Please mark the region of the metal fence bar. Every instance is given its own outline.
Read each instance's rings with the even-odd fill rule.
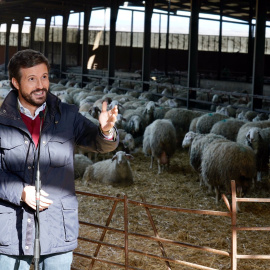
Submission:
[[[165,261],[166,262],[172,262],[192,267],[197,269],[212,270],[218,270],[213,268],[212,268],[188,262],[169,258],[166,256],[161,257],[153,254],[147,253],[141,251],[128,248],[128,237],[131,236],[152,240],[162,244],[162,242],[177,245],[188,248],[191,248],[203,251],[230,257],[230,253],[225,251],[214,249],[208,247],[192,245],[191,244],[174,241],[169,239],[161,238],[157,235],[154,236],[156,237],[136,233],[128,231],[128,203],[132,204],[142,206],[147,209],[150,214],[149,208],[180,212],[206,215],[204,214],[212,215],[225,216],[229,217],[231,216],[230,212],[224,212],[203,210],[185,209],[157,205],[128,200],[126,195],[122,198],[117,198],[109,196],[78,191],[77,194],[95,197],[103,199],[113,200],[115,205],[121,200],[124,204],[124,230],[109,227],[109,221],[112,217],[109,217],[105,226],[100,225],[82,221],[78,221],[82,225],[90,226],[103,229],[103,233],[109,230],[118,233],[125,235],[125,245],[124,247],[103,242],[103,238],[101,241],[89,239],[81,237],[78,238],[79,240],[91,242],[100,245],[98,246],[104,245],[123,250],[125,251],[125,265],[120,263],[111,262],[95,256],[91,256],[75,252],[74,251],[74,256],[75,255],[93,260],[115,265],[122,267],[126,269],[136,269],[128,265],[128,257],[129,253],[136,253],[145,256]],[[230,208],[229,203],[225,195],[223,198],[229,210]],[[111,212],[113,212],[114,206]],[[153,222],[152,226],[155,226]]]
[[[159,238],[158,232],[156,228],[155,224],[149,209],[148,207],[145,207],[145,209],[147,213],[148,217],[154,232],[155,236],[155,237]],[[161,250],[161,252],[163,256],[163,257],[167,257],[164,247],[162,243],[163,242],[158,241],[159,246]],[[171,270],[170,263],[167,261],[165,261],[166,265],[167,265],[167,269]],[[146,201],[144,197],[142,197],[142,201],[145,203]]]
[[[242,259],[261,259],[265,260],[263,259],[268,259],[268,260],[270,259],[270,255],[237,255],[237,258]]]
[[[103,262],[107,264],[113,265],[119,267],[123,268],[127,267],[123,264],[114,262],[115,261],[111,261],[99,258],[95,258],[92,256],[76,252],[74,252],[74,256],[75,255],[88,259],[93,260],[91,259],[95,259],[97,261]],[[140,270],[144,270],[142,269],[130,266],[127,266],[129,267],[125,269]]]
[[[159,237],[159,238],[142,234],[131,232],[129,232],[128,235],[131,236],[142,238],[155,241],[159,241],[170,244],[178,245],[183,247],[196,249],[199,250],[206,252],[213,253],[225,256],[230,256],[230,253],[225,251],[220,250],[202,246],[198,246],[173,240]],[[84,225],[88,225],[94,227],[104,229],[104,228],[108,230],[123,234],[125,234],[125,231],[123,230],[113,228],[95,224],[91,223],[88,223],[80,221],[80,224]]]
[[[232,241],[231,250],[231,270],[237,270],[237,238],[236,221],[237,207],[236,194],[236,190],[235,181],[231,181],[232,202],[231,209],[231,220],[232,230],[232,234],[231,243]]]
[[[209,270],[217,270],[219,269],[212,268],[205,266],[199,265],[197,264],[184,261],[170,258],[166,257],[162,257],[152,254],[139,251],[131,250],[129,251],[131,251],[138,254],[149,257],[156,259],[158,259],[164,261],[169,261],[174,263],[183,265],[191,267],[198,269]]]
[[[150,208],[171,211],[179,212],[196,214],[207,215],[222,216],[231,217],[231,213],[229,212],[216,211],[208,210],[202,210],[190,209],[174,207],[164,206],[154,204],[146,203],[130,200],[129,199],[129,203]]]
[[[115,211],[116,207],[118,203],[118,201],[114,201],[114,203],[108,218],[106,222],[106,226],[109,226],[110,223],[113,215]],[[99,243],[95,251],[94,256],[95,257],[97,257],[98,254],[101,246],[101,243]],[[104,229],[100,238],[100,242],[102,242],[103,241],[107,231],[108,230]],[[90,265],[89,270],[91,270],[93,268],[95,261],[95,259],[93,259]],[[120,194],[117,194],[117,197],[120,197]]]
[[[270,231],[270,227],[241,227],[237,226],[236,217],[236,207],[238,202],[255,202],[253,203],[264,202],[269,203],[270,199],[268,198],[237,198],[236,189],[236,185],[234,180],[231,181],[232,197],[232,254],[232,260],[231,258],[232,265],[231,270],[237,270],[237,259],[253,259],[270,260],[270,255],[251,255],[253,254],[248,255],[242,254],[244,255],[237,254],[237,231]]]
[[[270,199],[266,198],[237,198],[235,199],[239,202],[256,202],[254,203],[261,202],[265,202],[270,203]]]
[[[128,265],[128,257],[129,253],[134,253],[168,262],[172,262],[192,267],[197,269],[216,270],[216,269],[166,257],[166,252],[162,253],[163,257],[133,249],[128,249],[128,240],[129,236],[137,237],[155,241],[160,244],[165,243],[177,245],[188,248],[191,248],[212,253],[231,257],[231,270],[237,270],[237,259],[253,259],[270,260],[270,255],[243,255],[237,254],[237,231],[270,231],[270,227],[241,227],[237,226],[237,203],[240,202],[270,202],[270,199],[266,198],[237,198],[236,191],[236,185],[234,180],[231,181],[232,202],[231,206],[225,195],[222,196],[225,203],[229,211],[229,212],[187,209],[164,206],[145,203],[145,199],[141,202],[128,200],[126,195],[122,198],[89,193],[80,191],[76,192],[78,194],[100,198],[114,201],[114,205],[108,218],[105,226],[95,224],[87,222],[80,221],[80,224],[103,229],[103,233],[100,241],[80,237],[77,239],[98,244],[98,247],[104,245],[120,249],[125,251],[125,264],[118,263],[87,255],[76,252],[73,254],[81,257],[110,264],[127,269],[142,270]],[[225,216],[231,218],[232,239],[231,240],[231,253],[224,251],[207,247],[193,245],[159,237],[149,209],[151,208],[171,211],[205,215]],[[128,231],[128,203],[136,205],[143,206],[146,210],[156,236],[151,236]],[[119,201],[124,202],[124,230],[108,227],[116,206]],[[109,230],[126,235],[125,236],[125,245],[123,246],[114,245],[109,243],[103,242],[105,234],[107,230]],[[79,270],[73,267],[72,270]]]
[[[238,230],[236,231],[270,231],[270,227],[238,227],[234,229]]]
[[[129,252],[128,247],[128,238],[129,234],[128,233],[128,204],[127,195],[125,195],[124,198],[124,221],[125,237],[125,269],[128,269],[129,262],[128,259]]]

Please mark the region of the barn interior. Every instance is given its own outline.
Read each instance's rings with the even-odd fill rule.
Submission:
[[[237,115],[244,115],[244,121],[251,121],[256,117],[263,117],[258,120],[269,120],[270,90],[270,42],[266,34],[270,24],[270,2],[262,0],[148,0],[144,1],[98,0],[59,1],[55,0],[40,1],[20,0],[0,0],[0,82],[8,80],[8,63],[13,54],[19,50],[29,48],[41,51],[48,58],[51,65],[50,76],[52,92],[61,98],[64,90],[70,88],[83,95],[87,91],[97,97],[101,97],[106,93],[117,93],[119,103],[124,102],[125,96],[132,93],[133,99],[128,100],[132,106],[145,106],[150,101],[154,101],[158,107],[209,114],[233,108],[234,114],[229,116],[237,119]],[[191,118],[183,127],[177,126],[177,146],[168,169],[159,174],[156,162],[150,171],[150,158],[142,150],[143,132],[135,137],[136,148],[129,151],[135,158],[130,162],[133,172],[134,184],[126,187],[103,186],[99,183],[83,184],[81,180],[82,174],[75,180],[77,190],[114,197],[125,193],[130,200],[142,201],[142,197],[152,204],[201,210],[228,211],[227,206],[222,200],[217,204],[212,193],[208,194],[207,187],[200,187],[200,176],[190,167],[189,149],[183,149],[181,145],[185,135],[189,130]],[[109,230],[103,240],[111,244],[104,246],[99,253],[94,265],[90,266],[100,237],[101,228],[90,228],[81,224],[80,238],[96,239],[95,243],[80,241],[74,257],[73,269],[144,269],[148,270],[175,269],[232,269],[231,256],[205,255],[201,250],[189,251],[183,245],[179,248],[166,243],[164,247],[171,262],[156,260],[152,253],[160,253],[159,246],[144,240],[133,239],[130,249],[135,250],[142,248],[143,256],[138,252],[130,255],[128,263],[122,249],[115,251],[126,240]],[[215,216],[201,216],[164,212],[159,209],[151,209],[154,221],[162,237],[196,246],[206,246],[231,252],[231,222]],[[249,254],[243,261],[238,258],[238,269],[245,270],[269,269],[270,265],[269,230],[268,224],[270,209],[269,204],[247,202],[238,216],[238,221],[243,226],[250,227],[263,226],[262,230],[238,232],[238,253]],[[95,223],[104,225],[112,207],[111,200],[103,202],[97,197],[77,195],[80,205],[79,217],[85,222]],[[139,209],[130,207],[130,231],[140,234],[148,233],[153,234],[154,229],[149,226],[149,217]],[[255,188],[251,188],[246,196],[250,198],[269,198],[270,185],[268,172],[264,172],[262,182]],[[92,13],[97,10],[108,11],[109,26],[104,24],[102,29],[94,30],[89,27]],[[227,23],[246,25],[247,37],[228,37],[223,35],[223,26]],[[188,33],[182,34],[169,33],[173,17],[180,17],[189,20]],[[117,31],[117,20],[121,10],[128,10],[130,14],[130,32]],[[199,34],[199,25],[202,20],[209,22],[215,21],[218,25],[218,34],[214,36]],[[166,29],[164,33],[152,32],[151,21],[154,15],[166,17]],[[143,31],[137,34],[133,27],[137,22],[134,15],[139,9],[143,14]],[[116,212],[110,225],[123,229],[123,214],[119,208]],[[83,14],[77,26],[70,28],[69,19],[72,14]],[[55,19],[59,15],[62,19],[62,26],[55,26]],[[101,155],[97,157],[99,161],[111,157]],[[44,20],[44,27],[37,24],[39,19]],[[181,259],[198,265],[180,263]],[[29,32],[24,31],[24,24],[29,25]],[[142,97],[136,104],[134,97]],[[17,31],[12,31],[13,26],[17,26]],[[73,101],[79,107],[80,101]],[[226,194],[231,201],[231,193]],[[251,254],[257,254],[254,259]]]

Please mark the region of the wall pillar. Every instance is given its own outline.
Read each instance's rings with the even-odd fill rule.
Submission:
[[[199,0],[191,0],[191,14],[190,18],[189,35],[189,42],[188,63],[188,84],[187,86],[192,88],[197,87],[197,79],[198,57],[198,32],[199,10]],[[187,107],[189,110],[190,104],[189,99],[196,99],[196,91],[190,91],[189,89],[188,94]]]
[[[112,0],[111,3],[111,11],[110,24],[109,43],[108,62],[108,77],[109,77],[108,81],[108,85],[111,86],[112,85],[114,81],[112,78],[115,77],[115,58],[116,38],[116,24],[119,7],[118,1],[114,0]]]
[[[66,64],[66,59],[67,49],[66,51],[67,43],[67,29],[69,17],[69,12],[67,12],[63,14],[63,18],[62,33],[61,51],[60,70],[61,77],[63,77],[62,74],[64,71],[65,73],[67,69]]]
[[[154,5],[155,0],[148,0],[150,1],[145,1],[145,10],[144,31],[143,51],[142,70],[143,90],[143,91],[147,91],[149,88],[149,84],[143,82],[148,82],[150,81],[151,63],[151,24],[153,11]]]
[[[256,5],[256,29],[254,49],[253,70],[252,95],[263,95],[264,73],[264,61],[265,39],[266,18],[267,6],[265,0],[257,0]],[[262,109],[262,99],[256,99],[252,98],[252,110],[257,109]]]

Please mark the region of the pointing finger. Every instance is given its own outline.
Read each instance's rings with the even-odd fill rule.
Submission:
[[[102,106],[102,112],[106,112],[107,110],[107,101],[103,101]]]

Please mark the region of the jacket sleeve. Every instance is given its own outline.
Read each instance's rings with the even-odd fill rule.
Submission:
[[[101,153],[105,153],[113,151],[116,149],[119,143],[119,138],[117,129],[114,126],[114,133],[113,140],[109,140],[104,137],[101,133],[98,126],[88,119],[79,113],[77,113],[75,123],[75,140],[76,144],[83,148],[87,149],[88,151]]]
[[[20,205],[21,203],[21,196],[23,189],[25,185],[21,179],[15,175],[11,173],[6,173],[2,171],[1,170],[0,177],[0,199],[4,200],[16,205]]]
[[[25,169],[26,164],[25,159],[25,146],[24,142],[20,133],[18,132],[13,136],[9,135],[12,133],[6,132],[8,128],[4,129],[2,127],[0,137],[0,199],[4,200],[16,205],[20,205],[20,201],[22,192],[25,185],[25,181],[23,181],[25,173]]]

